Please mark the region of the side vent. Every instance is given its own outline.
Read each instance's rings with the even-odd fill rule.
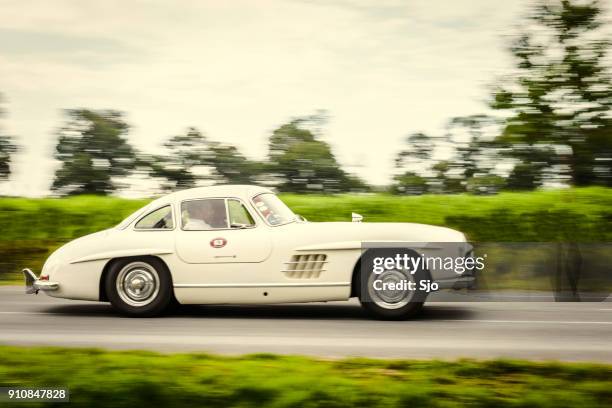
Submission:
[[[321,272],[325,271],[324,266],[327,262],[326,259],[328,257],[324,254],[310,254],[306,255],[293,255],[290,262],[285,263],[286,267],[283,271],[287,276],[288,278],[301,279],[314,279],[319,277]]]

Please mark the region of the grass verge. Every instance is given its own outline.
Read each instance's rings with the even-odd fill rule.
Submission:
[[[273,407],[380,407],[403,406],[426,407],[590,407],[610,406],[612,402],[612,366],[607,365],[501,360],[482,361],[460,360],[456,362],[349,359],[328,361],[295,356],[257,355],[238,357],[224,357],[201,354],[162,354],[140,351],[118,352],[93,349],[27,348],[0,346],[0,386],[64,386],[70,389],[71,407],[120,407],[159,406],[188,407],[268,406]],[[45,406],[50,404],[8,403],[6,407]]]
[[[10,279],[4,279],[0,280],[0,286],[23,286],[24,284],[24,280],[22,279],[18,279],[14,278],[13,280],[12,276]]]

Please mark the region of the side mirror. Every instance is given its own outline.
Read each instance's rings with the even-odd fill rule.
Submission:
[[[301,215],[297,214],[296,213],[296,217],[298,221],[303,222],[307,222],[307,219]]]
[[[248,226],[247,224],[239,223],[231,223],[230,227],[233,228],[239,229],[243,229],[248,228]]]
[[[362,221],[363,220],[363,216],[357,213],[352,212],[354,213],[351,214],[352,218],[352,222],[356,222],[358,223]]]

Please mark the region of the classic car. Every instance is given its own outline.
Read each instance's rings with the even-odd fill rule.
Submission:
[[[357,213],[351,222],[309,222],[294,213],[269,189],[256,186],[222,185],[194,188],[176,192],[155,200],[132,214],[115,227],[78,238],[59,248],[47,258],[39,277],[29,269],[23,269],[27,293],[43,292],[53,297],[109,302],[121,313],[132,316],[151,316],[160,314],[172,304],[242,304],[335,301],[358,297],[365,308],[376,317],[386,319],[401,319],[418,313],[426,297],[420,297],[394,290],[363,290],[371,272],[361,267],[365,243],[399,243],[409,249],[416,243],[454,242],[464,246],[466,253],[470,248],[463,233],[448,228],[410,223],[365,223]],[[466,286],[473,280],[473,276],[456,276],[445,271],[427,270],[425,275],[440,288],[458,288]],[[416,276],[397,270],[388,270],[376,275],[383,282],[395,282],[405,278],[414,280]]]

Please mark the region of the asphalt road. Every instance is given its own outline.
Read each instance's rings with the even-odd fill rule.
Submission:
[[[462,357],[478,358],[507,357],[543,360],[588,361],[612,363],[612,302],[588,303],[516,302],[494,303],[432,303],[427,305],[422,316],[415,320],[400,322],[388,322],[369,320],[356,301],[264,306],[186,306],[167,316],[150,319],[127,318],[116,315],[109,304],[56,299],[43,295],[24,295],[22,287],[0,287],[0,344],[100,347],[116,349],[145,349],[169,352],[182,351],[198,351],[229,354],[238,354],[267,352],[332,357],[351,356],[452,359]]]

